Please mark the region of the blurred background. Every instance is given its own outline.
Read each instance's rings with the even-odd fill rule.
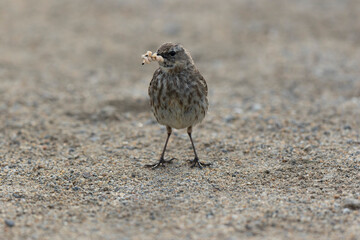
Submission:
[[[36,101],[45,112],[47,101],[51,102],[49,111],[55,111],[59,108],[89,108],[102,102],[130,98],[146,99],[148,85],[157,64],[141,66],[139,56],[148,50],[154,51],[163,43],[169,41],[182,43],[191,53],[201,71],[209,83],[211,100],[214,107],[227,103],[238,104],[246,100],[256,103],[266,98],[265,104],[276,107],[285,102],[284,108],[292,108],[291,104],[300,100],[315,104],[323,98],[330,97],[324,102],[335,101],[337,97],[351,98],[359,96],[359,60],[360,30],[359,19],[360,5],[357,0],[335,0],[265,1],[232,0],[221,3],[214,1],[163,1],[159,0],[143,1],[109,0],[104,1],[96,0],[61,1],[43,0],[12,1],[2,0],[0,4],[0,69],[2,110],[16,103],[19,96],[27,105]],[[248,108],[239,104],[238,108]],[[17,107],[24,107],[19,102]]]
[[[186,234],[181,227],[192,229],[193,236],[204,239],[211,235],[210,225],[216,239],[224,239],[232,232],[254,236],[265,229],[273,229],[273,236],[292,231],[301,235],[304,228],[312,237],[335,231],[341,236],[351,224],[348,236],[356,236],[356,214],[344,215],[341,205],[343,195],[359,199],[358,178],[360,111],[360,0],[230,0],[226,1],[204,0],[149,1],[131,0],[0,0],[0,198],[4,204],[0,212],[0,219],[15,219],[15,234],[20,239],[61,233],[65,240],[85,232],[115,239],[117,233],[140,234],[144,237],[159,236],[170,240],[170,231]],[[159,126],[150,112],[147,89],[157,63],[142,66],[140,56],[148,50],[155,51],[163,42],[180,42],[190,51],[198,68],[208,82],[210,107],[207,117],[194,131],[195,141],[201,158],[214,164],[214,168],[202,171],[189,171],[184,158],[193,155],[185,131],[176,131],[169,144],[168,154],[179,159],[163,172],[143,170],[142,165],[157,161],[165,136],[164,128]],[[169,228],[157,223],[157,219],[168,220]],[[0,228],[0,236],[13,233]]]

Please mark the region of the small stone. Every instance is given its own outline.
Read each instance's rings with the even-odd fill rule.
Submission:
[[[156,218],[154,213],[152,212],[150,212],[150,216],[149,216],[151,220],[155,220]]]
[[[350,125],[346,125],[342,128],[345,130],[351,130],[352,129]]]
[[[152,119],[148,119],[148,120],[144,122],[144,125],[153,125],[158,123],[153,119],[151,118]]]
[[[251,108],[252,111],[258,111],[262,109],[262,105],[257,103],[256,103],[252,105]]]
[[[44,139],[49,139],[53,136],[50,135],[45,135]]]
[[[312,127],[311,130],[312,132],[316,132],[320,130],[320,126],[318,125],[319,126]]]
[[[312,148],[312,146],[311,145],[307,145],[304,149],[305,152],[310,152]]]
[[[332,134],[328,131],[324,131],[324,133],[323,134],[327,136],[330,136]]]
[[[5,222],[6,226],[10,227],[14,227],[15,225],[14,221],[7,219],[5,219]]]
[[[83,175],[84,178],[87,179],[91,177],[91,174],[88,172],[84,172]]]
[[[236,120],[236,117],[232,115],[229,115],[225,117],[224,120],[226,123],[230,123]]]
[[[347,208],[352,210],[356,210],[360,209],[360,200],[352,199],[346,199],[344,202],[344,208]]]
[[[351,212],[352,211],[348,208],[344,208],[342,212],[345,214],[347,214]]]
[[[211,211],[206,214],[206,218],[213,218],[214,217],[214,213]]]
[[[13,196],[16,198],[24,198],[24,195],[21,195],[17,193],[13,193]]]

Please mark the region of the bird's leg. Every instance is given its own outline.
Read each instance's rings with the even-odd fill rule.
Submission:
[[[187,130],[189,137],[190,138],[194,153],[195,157],[194,160],[190,160],[191,164],[192,162],[191,168],[195,167],[199,167],[201,169],[206,166],[210,166],[212,164],[210,163],[204,163],[200,162],[196,152],[195,146],[193,142],[191,134],[192,132],[192,126],[189,126]]]
[[[160,166],[164,166],[165,163],[170,163],[176,158],[173,158],[167,161],[164,160],[164,156],[168,142],[169,139],[171,135],[172,131],[171,127],[167,126],[167,133],[168,135],[162,152],[159,162],[154,164],[148,164],[144,166],[154,169]]]

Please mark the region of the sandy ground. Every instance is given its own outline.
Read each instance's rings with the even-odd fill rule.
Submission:
[[[0,239],[360,239],[360,2],[356,0],[303,0],[299,1],[231,0],[221,4],[217,1],[201,1],[39,0],[1,0],[0,8]],[[210,110],[204,122],[194,129],[194,138],[200,158],[214,166],[202,170],[189,168],[187,160],[194,156],[185,131],[176,131],[169,143],[167,157],[177,157],[173,164],[151,171],[142,166],[157,161],[166,137],[166,130],[155,122],[148,105],[147,87],[157,64],[142,66],[139,56],[147,50],[155,51],[160,44],[167,41],[181,42],[190,52],[209,85]]]

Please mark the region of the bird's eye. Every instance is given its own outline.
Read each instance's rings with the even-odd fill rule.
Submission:
[[[171,51],[168,53],[172,56],[173,56],[177,53],[175,51]]]

